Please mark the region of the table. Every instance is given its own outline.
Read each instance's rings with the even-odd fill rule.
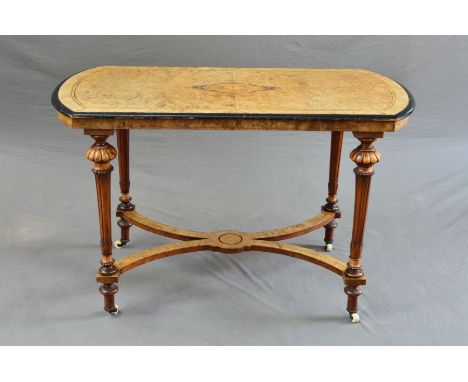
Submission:
[[[55,89],[51,99],[59,120],[73,129],[81,129],[95,141],[86,152],[86,158],[93,162],[92,172],[95,176],[99,216],[101,253],[100,266],[96,275],[97,282],[102,284],[99,289],[104,298],[104,309],[115,316],[119,311],[115,301],[120,275],[148,262],[179,254],[201,251],[215,251],[229,254],[245,251],[258,251],[269,252],[305,260],[332,271],[343,279],[348,311],[352,322],[359,322],[358,298],[362,293],[360,286],[366,284],[362,261],[364,231],[372,176],[381,156],[373,144],[387,132],[397,131],[405,125],[414,108],[414,99],[404,87],[389,78],[366,70],[349,69],[272,68],[156,67],[117,66],[102,66],[83,71],[68,78]],[[235,230],[224,230],[213,232],[201,232],[173,227],[148,218],[138,212],[130,196],[129,133],[131,129],[258,130],[331,131],[331,142],[328,191],[325,203],[317,216],[296,225],[260,232],[243,232]],[[345,131],[350,131],[360,142],[349,156],[356,165],[354,169],[356,181],[353,225],[349,256],[346,263],[331,255],[336,219],[341,217],[337,196],[342,140]],[[111,162],[118,154],[120,195],[116,213],[122,237],[114,243],[118,249],[124,246],[130,241],[130,228],[134,226],[178,241],[148,249],[114,260],[111,230]],[[323,227],[325,231],[325,247],[323,253],[281,241],[299,236]],[[117,150],[106,140],[115,132],[117,136]]]

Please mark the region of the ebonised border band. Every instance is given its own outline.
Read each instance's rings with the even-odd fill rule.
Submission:
[[[355,121],[377,121],[401,120],[410,116],[413,112],[415,108],[415,100],[411,93],[402,85],[396,81],[406,92],[409,100],[407,106],[401,111],[394,115],[370,115],[336,114],[240,114],[218,113],[205,113],[201,114],[193,113],[142,113],[108,112],[92,112],[86,113],[78,112],[74,112],[62,104],[58,96],[59,90],[63,83],[80,72],[78,72],[61,82],[55,89],[52,94],[51,100],[52,104],[57,111],[71,118],[100,118],[107,119],[130,118],[153,119],[172,118],[176,119],[178,118],[185,119],[189,118],[206,119],[286,119],[313,120],[332,120]]]

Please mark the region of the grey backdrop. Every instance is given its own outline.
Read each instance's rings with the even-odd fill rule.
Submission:
[[[247,345],[274,344],[354,344],[358,345],[429,344],[468,344],[468,265],[468,147],[466,118],[468,91],[468,37],[0,37],[0,221],[1,280],[0,297],[0,344],[224,344]],[[93,277],[100,257],[94,182],[89,163],[82,155],[92,140],[58,123],[49,97],[56,84],[73,73],[98,65],[236,66],[365,68],[385,74],[406,85],[416,98],[417,109],[408,126],[376,143],[384,158],[376,168],[368,218],[364,259],[369,281],[360,300],[362,323],[351,325],[346,316],[342,281],[335,275],[306,262],[271,254],[253,252],[231,255],[208,253],[187,254],[151,263],[122,276],[117,300],[123,313],[115,319],[102,311],[102,300]],[[200,230],[227,229],[259,230],[292,224],[317,213],[326,195],[329,134],[297,132],[240,132],[136,131],[132,133],[132,194],[139,210],[168,224]],[[347,157],[357,141],[349,134],[345,135],[339,195],[343,215],[336,234],[335,255],[346,260],[350,235],[354,189],[353,164]],[[116,257],[169,240],[133,228],[131,246],[116,252]],[[292,241],[305,245],[322,245],[322,230]],[[114,171],[113,197],[116,204],[119,190]]]

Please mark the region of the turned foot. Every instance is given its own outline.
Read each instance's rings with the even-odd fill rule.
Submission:
[[[345,286],[344,291],[348,297],[347,306],[347,310],[353,323],[355,323],[359,322],[358,307],[358,297],[362,294],[362,290],[357,286]]]
[[[115,303],[115,294],[117,293],[118,289],[118,288],[117,284],[113,283],[104,283],[104,284],[100,286],[99,290],[100,292],[104,297],[104,310],[111,314],[112,315],[116,315],[119,311],[118,307]]]

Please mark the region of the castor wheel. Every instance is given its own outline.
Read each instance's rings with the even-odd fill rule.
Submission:
[[[333,248],[331,243],[327,243],[325,246],[325,251],[328,252],[332,252],[332,250]]]
[[[125,242],[121,240],[116,240],[114,243],[115,248],[119,249],[126,245],[126,242]]]
[[[360,322],[360,318],[358,313],[350,313],[351,322],[354,323],[358,323]]]
[[[115,316],[119,314],[120,313],[118,305],[116,305],[115,304],[114,309],[108,311],[108,312],[111,316]]]

